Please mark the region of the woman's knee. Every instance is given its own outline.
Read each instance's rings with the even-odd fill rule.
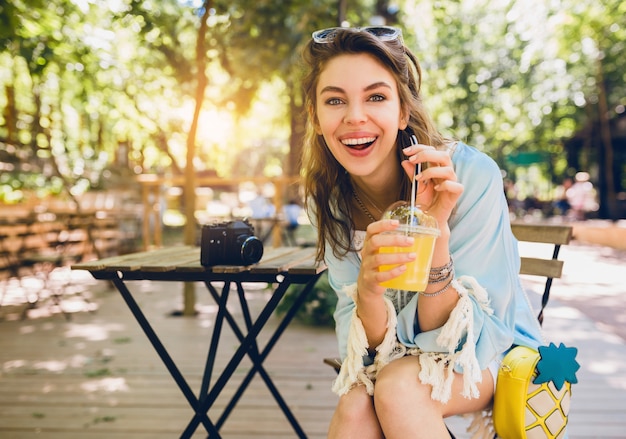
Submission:
[[[376,410],[393,409],[396,407],[403,407],[409,400],[413,404],[418,403],[422,406],[429,405],[434,403],[431,397],[431,386],[422,383],[418,377],[420,370],[418,359],[414,357],[404,357],[385,366],[379,373],[375,384],[374,399]]]
[[[336,409],[335,416],[339,418],[342,423],[359,423],[368,418],[375,417],[372,397],[368,394],[363,386],[357,386],[344,395],[339,398],[339,401]]]
[[[332,439],[356,438],[363,439],[379,439],[383,438],[382,431],[375,413],[372,398],[365,390],[364,386],[357,386],[344,395],[340,397],[338,404],[329,427],[328,437]]]

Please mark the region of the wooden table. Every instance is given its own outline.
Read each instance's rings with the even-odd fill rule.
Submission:
[[[250,266],[227,266],[203,267],[200,263],[200,248],[190,246],[176,246],[167,248],[108,258],[74,265],[73,269],[87,270],[97,279],[110,280],[116,287],[139,324],[194,411],[194,415],[182,433],[180,438],[191,438],[201,422],[210,437],[221,438],[219,430],[253,378],[258,372],[300,439],[307,437],[263,366],[264,361],[320,276],[327,268],[315,261],[315,249],[285,248],[267,249],[260,263]],[[212,334],[201,386],[198,398],[194,393],[141,310],[126,283],[135,280],[192,282],[203,282],[219,307]],[[235,371],[246,354],[254,364],[216,422],[211,420],[207,413]],[[289,287],[295,284],[305,285],[262,350],[257,343],[257,337],[273,313]],[[224,320],[228,323],[241,343],[215,382],[211,386],[211,380],[217,349]],[[274,291],[256,319],[252,319],[244,290],[248,283],[266,283],[272,285]],[[241,329],[226,306],[232,283],[235,285],[246,327]],[[216,288],[214,282],[224,282],[220,293]]]

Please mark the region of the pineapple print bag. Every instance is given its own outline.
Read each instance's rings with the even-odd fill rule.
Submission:
[[[497,384],[494,400],[493,415],[494,427],[498,437],[504,439],[549,439],[565,437],[571,398],[571,384],[578,382],[575,373],[581,366],[574,360],[578,349],[565,346],[561,343],[558,347],[552,343],[548,346],[540,346],[538,351],[524,346],[517,346],[510,350],[504,358],[498,373]]]

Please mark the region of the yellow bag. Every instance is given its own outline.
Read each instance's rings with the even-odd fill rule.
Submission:
[[[494,400],[493,415],[494,428],[499,438],[506,439],[546,439],[563,438],[565,434],[571,398],[571,384],[578,382],[575,373],[581,366],[574,360],[578,349],[566,347],[561,343],[559,348],[552,343],[548,346],[540,346],[538,351],[524,346],[516,346],[505,356],[499,370]]]

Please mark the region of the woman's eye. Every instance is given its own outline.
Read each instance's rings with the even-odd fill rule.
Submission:
[[[378,102],[383,101],[385,100],[385,96],[384,96],[380,94],[374,94],[376,95],[372,95],[369,99],[370,99],[370,101]]]
[[[342,100],[338,98],[331,98],[326,101],[326,103],[329,105],[338,105],[342,103]]]

